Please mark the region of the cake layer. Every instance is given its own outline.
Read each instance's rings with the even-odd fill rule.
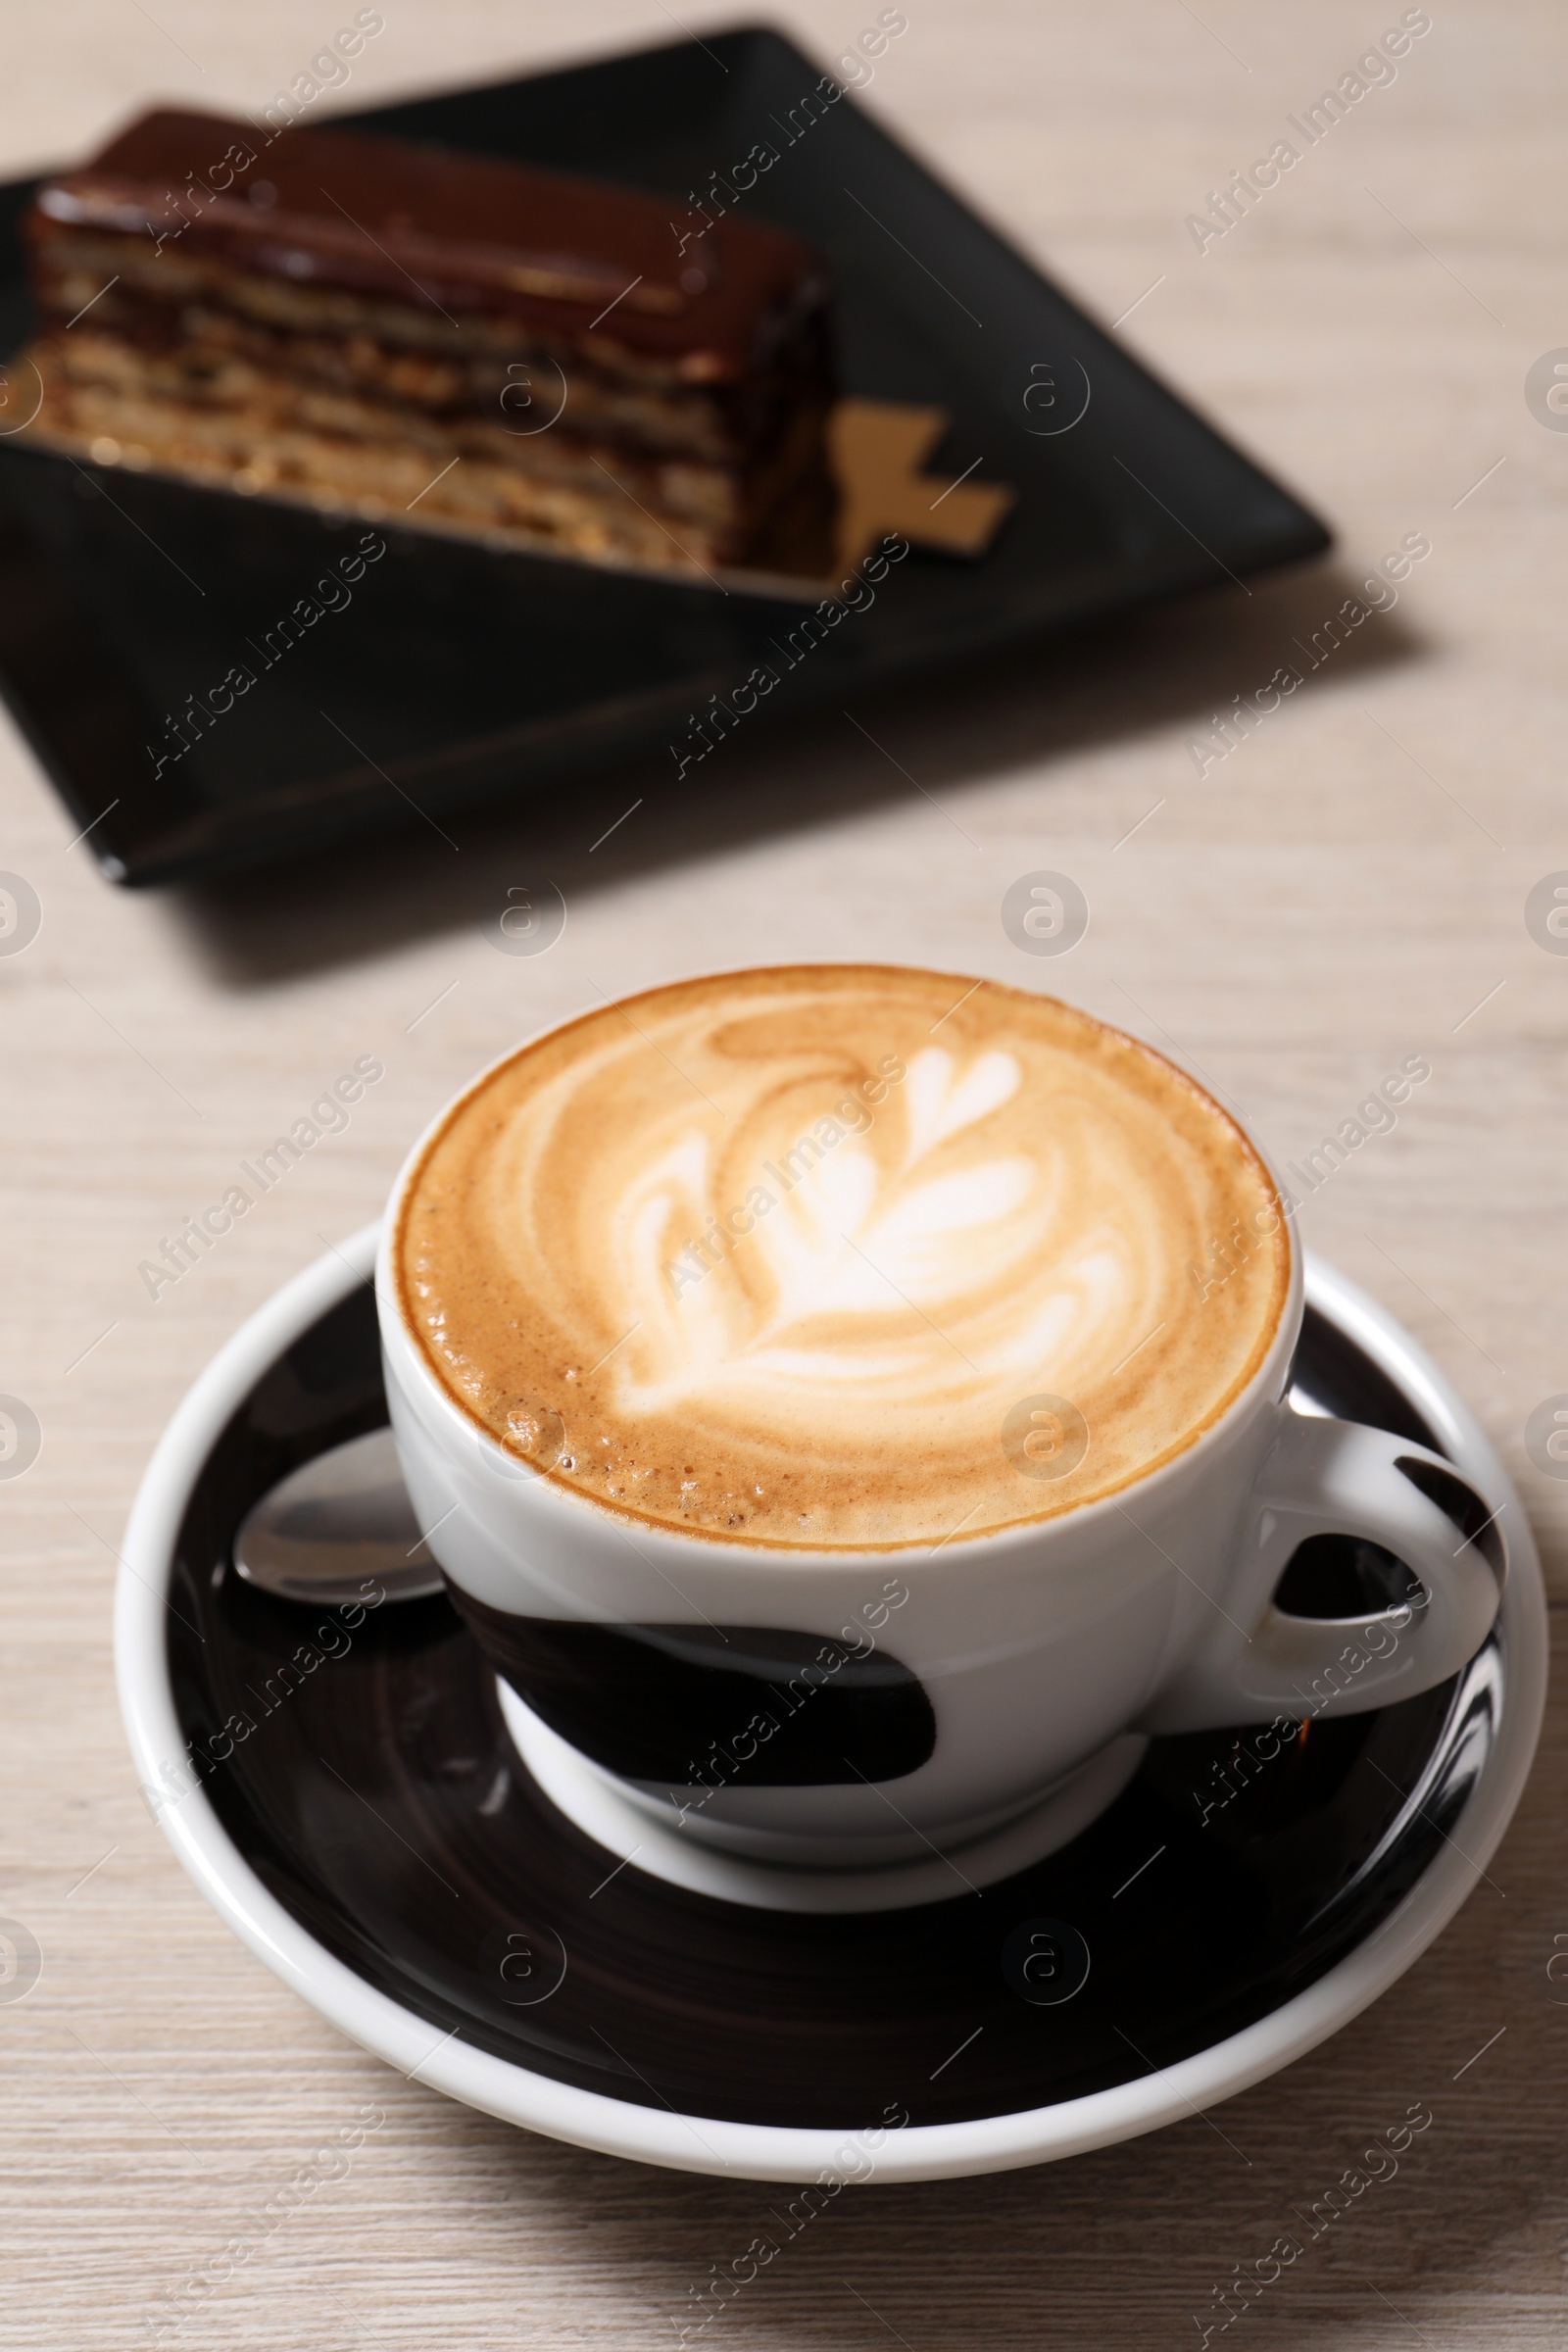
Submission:
[[[182,353],[157,352],[109,336],[85,337],[78,328],[67,347],[37,348],[35,358],[44,381],[47,434],[103,461],[152,466],[246,492],[278,491],[392,514],[415,512],[422,522],[522,538],[566,554],[621,559],[660,567],[731,565],[752,559],[784,528],[783,509],[805,504],[796,453],[787,443],[744,478],[693,459],[655,460],[558,431],[540,435],[526,464],[519,464],[498,425],[401,415],[373,399],[318,391],[236,361],[211,372]],[[819,500],[819,535],[828,523]]]
[[[449,315],[483,314],[578,339],[600,333],[604,349],[634,353],[689,383],[743,383],[769,364],[828,295],[824,266],[800,239],[752,220],[727,219],[706,233],[683,262],[666,201],[609,183],[360,133],[289,128],[259,158],[247,123],[170,110],[142,117],[88,165],[51,180],[38,194],[35,234],[57,227],[95,226],[149,239],[151,249],[216,256],[251,275],[421,302]]]
[[[33,354],[47,390],[39,437],[237,487],[358,505],[592,557],[676,566],[752,565],[816,568],[827,561],[835,500],[824,446],[831,392],[821,267],[798,240],[753,223],[725,223],[682,269],[663,204],[630,191],[351,134],[289,130],[268,150],[263,178],[241,123],[164,113],[133,126],[92,165],[44,185],[26,224],[34,292],[47,327]],[[192,158],[217,155],[227,138],[229,182],[215,191]]]
[[[33,291],[47,318],[73,321],[90,306],[93,327],[143,343],[203,344],[327,383],[350,383],[424,410],[480,412],[516,429],[544,423],[563,403],[569,375],[571,414],[577,429],[631,446],[690,450],[730,465],[740,464],[776,434],[782,414],[805,398],[820,398],[827,371],[819,320],[813,318],[765,372],[739,386],[691,385],[672,379],[668,368],[609,347],[573,348],[569,340],[486,315],[451,321],[426,305],[254,277],[215,259],[180,253],[159,254],[129,234],[70,230],[33,240]]]

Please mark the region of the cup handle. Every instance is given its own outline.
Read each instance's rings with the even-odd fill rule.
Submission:
[[[1146,1711],[1137,1728],[1156,1735],[1290,1717],[1364,1712],[1431,1689],[1458,1671],[1485,1641],[1498,1607],[1504,1554],[1494,1516],[1442,1456],[1385,1431],[1284,1409],[1279,1435],[1267,1457],[1241,1540],[1238,1568],[1195,1652]],[[1301,1542],[1320,1533],[1363,1538],[1389,1550],[1417,1577],[1423,1592],[1406,1602],[1349,1618],[1304,1618],[1277,1608],[1272,1595],[1290,1559]]]

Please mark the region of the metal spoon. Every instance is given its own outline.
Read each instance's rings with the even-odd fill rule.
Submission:
[[[442,1576],[416,1523],[402,1476],[391,1430],[384,1426],[313,1458],[275,1485],[249,1510],[234,1539],[234,1566],[242,1579],[285,1600],[322,1606],[362,1603],[372,1581],[388,1601],[413,1600],[443,1591]]]

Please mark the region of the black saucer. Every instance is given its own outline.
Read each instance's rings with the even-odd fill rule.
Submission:
[[[1070,1845],[1005,1882],[910,1910],[827,1916],[742,1909],[623,1867],[565,1819],[529,1780],[503,1727],[490,1670],[444,1597],[383,1608],[352,1629],[271,1599],[233,1574],[231,1536],[251,1501],[296,1463],[386,1419],[372,1295],[363,1285],[315,1322],[252,1390],[194,1480],[170,1583],[169,1673],[183,1739],[221,1753],[230,1717],[256,1726],[201,1782],[228,1838],[285,1911],[349,1969],[433,2027],[544,2077],[624,2102],[756,2125],[823,2126],[903,2106],[915,2126],[1018,2114],[1130,2082],[1232,2036],[1316,1983],[1392,1914],[1437,1855],[1497,1742],[1506,1641],[1500,1624],[1463,1674],[1437,1690],[1369,1714],[1320,1722],[1261,1758],[1257,1729],[1155,1740],[1121,1797]],[[1378,1425],[1442,1450],[1442,1440],[1367,1354],[1310,1306],[1296,1368],[1297,1401]],[[1298,1613],[1347,1616],[1396,1598],[1406,1572],[1371,1544],[1320,1538],[1297,1553],[1284,1596]],[[1070,1998],[1049,1998],[1083,1971],[1089,1975]]]

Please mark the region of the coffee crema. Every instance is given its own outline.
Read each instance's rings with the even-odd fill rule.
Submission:
[[[444,1388],[485,1431],[549,1477],[617,1513],[698,1534],[768,1546],[870,1549],[971,1538],[1108,1495],[1184,1449],[1222,1413],[1262,1362],[1287,1301],[1291,1247],[1268,1171],[1234,1120],[1163,1055],[1063,1003],[996,984],[899,967],[824,965],[745,971],[667,986],[587,1014],[520,1048],[460,1098],[425,1149],[405,1189],[394,1257],[404,1315]],[[1069,1414],[1023,1412],[1039,1398],[1064,1400]],[[1215,1260],[1242,1221],[1248,1247]]]

